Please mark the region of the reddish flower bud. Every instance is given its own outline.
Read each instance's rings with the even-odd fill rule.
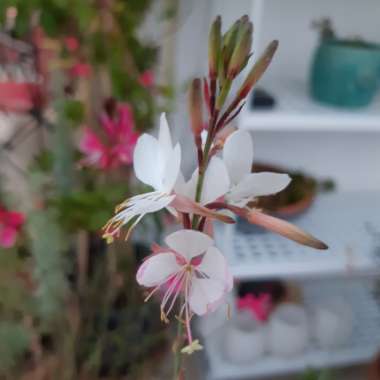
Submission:
[[[254,65],[248,74],[245,80],[242,85],[238,91],[237,95],[237,99],[240,101],[244,99],[248,94],[253,87],[261,77],[264,73],[269,65],[277,49],[278,45],[278,41],[274,40],[269,44],[264,52],[257,62]]]
[[[190,88],[189,97],[189,109],[191,124],[192,131],[195,137],[200,136],[203,129],[203,125],[202,102],[202,84],[201,79],[197,78],[193,80]]]

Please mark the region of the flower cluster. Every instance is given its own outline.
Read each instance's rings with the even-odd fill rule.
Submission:
[[[222,303],[225,296],[232,288],[232,277],[223,254],[216,248],[212,236],[212,221],[216,220],[226,223],[234,223],[234,214],[295,241],[319,249],[327,248],[325,244],[291,224],[264,213],[254,207],[257,197],[277,193],[287,187],[291,180],[288,175],[275,173],[252,173],[253,143],[249,132],[226,127],[239,112],[248,93],[267,67],[277,47],[277,41],[272,42],[251,70],[229,106],[225,105],[232,81],[243,69],[250,55],[252,25],[246,16],[239,20],[222,37],[220,17],[216,19],[210,32],[209,77],[202,82],[195,78],[190,89],[189,104],[191,127],[198,154],[198,166],[190,178],[186,180],[181,172],[181,145],[173,142],[169,126],[165,114],[161,115],[159,132],[157,138],[147,134],[140,136],[135,147],[133,161],[136,177],[142,182],[151,187],[152,191],[134,196],[126,200],[117,207],[115,216],[104,227],[104,237],[110,242],[120,235],[123,226],[127,227],[126,237],[145,215],[165,209],[175,216],[183,227],[165,238],[166,247],[154,244],[152,255],[146,259],[137,272],[137,282],[150,290],[147,300],[154,294],[161,294],[161,320],[168,322],[170,313],[178,306],[176,317],[185,328],[188,344],[181,352],[190,353],[201,348],[198,341],[193,339],[191,331],[191,320],[194,315],[203,315],[213,311]],[[204,99],[208,113],[208,121],[205,125],[202,109]]]
[[[114,169],[124,165],[128,165],[132,163],[134,148],[138,139],[138,135],[135,130],[135,125],[132,110],[128,104],[117,104],[111,99],[106,105],[104,112],[100,116],[100,122],[102,129],[103,139],[89,127],[85,128],[79,145],[80,151],[86,156],[82,161],[82,165],[91,166],[105,170],[110,169]]]

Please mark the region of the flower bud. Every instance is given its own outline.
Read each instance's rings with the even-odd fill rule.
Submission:
[[[240,101],[246,97],[252,88],[257,82],[261,77],[266,70],[270,63],[277,49],[278,45],[278,41],[274,40],[268,45],[266,49],[262,55],[254,65],[248,74],[245,80],[238,91],[237,95],[237,99]]]
[[[253,27],[252,23],[248,21],[242,24],[239,31],[237,36],[236,45],[234,49],[229,63],[227,73],[227,77],[232,80],[237,76],[244,67],[246,63],[249,56],[252,44],[252,37]]]
[[[221,17],[217,16],[211,27],[209,35],[209,75],[211,79],[216,79],[217,75],[220,55],[221,47]]]
[[[223,37],[222,60],[220,67],[221,66],[224,72],[227,70],[229,63],[236,44],[236,40],[237,38],[238,32],[242,23],[242,19],[240,19],[236,21],[224,35]]]
[[[200,136],[203,128],[202,102],[202,83],[199,78],[195,78],[192,82],[190,89],[189,96],[189,109],[191,124],[192,131],[195,137]]]

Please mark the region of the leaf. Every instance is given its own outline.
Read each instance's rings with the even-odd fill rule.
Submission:
[[[71,100],[66,100],[63,106],[63,112],[66,119],[72,122],[77,126],[81,123],[83,122],[85,113],[84,106],[82,102],[75,100],[69,99]]]

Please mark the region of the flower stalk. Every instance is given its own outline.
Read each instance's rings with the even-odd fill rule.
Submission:
[[[317,249],[327,249],[326,244],[286,222],[265,214],[251,206],[258,197],[277,193],[285,188],[292,181],[287,174],[273,173],[252,173],[253,145],[249,132],[224,127],[238,115],[248,94],[267,68],[277,48],[278,42],[273,41],[249,72],[231,103],[226,104],[234,80],[242,71],[251,57],[252,33],[253,27],[247,16],[242,16],[222,37],[220,16],[213,22],[209,37],[209,74],[204,80],[194,79],[190,87],[189,98],[190,125],[198,155],[198,167],[189,180],[185,180],[180,170],[181,158],[181,145],[173,143],[165,115],[161,116],[158,138],[143,134],[138,140],[134,153],[134,167],[137,178],[152,187],[153,191],[129,198],[118,207],[115,215],[105,227],[105,237],[117,237],[122,226],[127,225],[130,231],[145,215],[166,208],[181,220],[183,228],[167,236],[165,240],[167,247],[156,245],[152,247],[153,254],[142,263],[136,275],[137,283],[151,290],[147,299],[161,291],[161,318],[163,322],[169,323],[169,316],[178,304],[177,321],[177,333],[173,348],[174,357],[173,380],[185,380],[182,354],[190,354],[203,348],[197,339],[192,339],[191,322],[194,315],[202,316],[215,310],[234,284],[226,259],[216,247],[211,236],[211,221],[216,220],[233,224],[233,219],[219,211],[229,210],[253,223],[300,243]],[[204,129],[203,116],[203,101],[209,112],[208,126]]]

